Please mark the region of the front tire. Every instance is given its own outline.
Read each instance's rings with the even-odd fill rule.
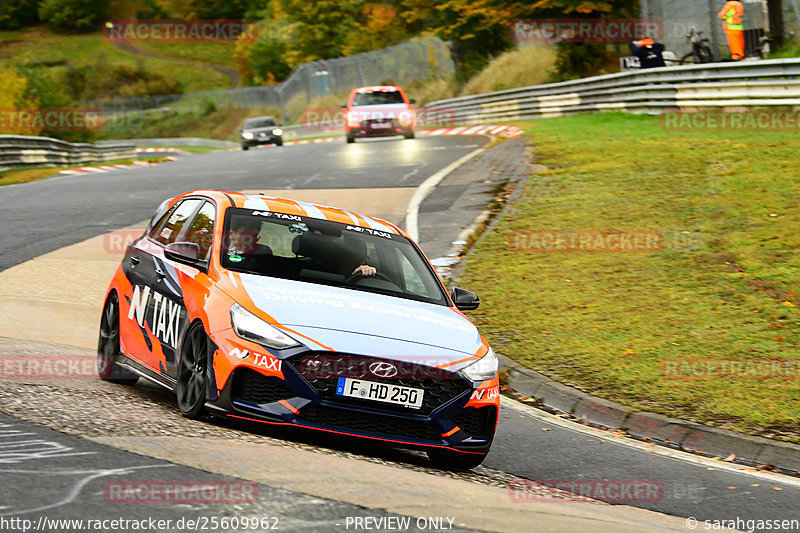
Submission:
[[[183,416],[192,419],[201,418],[205,413],[206,389],[206,373],[208,358],[208,338],[202,325],[199,321],[191,327],[183,344],[178,365],[176,391],[179,410]]]
[[[346,140],[347,143],[350,144],[355,143],[355,139],[353,136],[349,135],[347,135]]]
[[[243,144],[242,145],[242,150],[245,151],[249,150],[249,145]]]
[[[98,344],[97,367],[98,374],[101,379],[114,383],[129,385],[134,385],[140,377],[117,366],[117,360],[120,353],[119,314],[119,306],[117,292],[112,292],[109,296],[104,307],[101,320]]]
[[[414,139],[415,137],[415,135],[413,131],[411,131],[409,132],[404,134],[404,138],[407,139]]]
[[[488,453],[462,453],[446,450],[434,449],[426,452],[434,468],[445,470],[469,470],[478,466],[483,462]]]

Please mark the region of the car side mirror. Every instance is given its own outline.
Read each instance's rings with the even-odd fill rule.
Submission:
[[[473,310],[478,308],[480,303],[479,297],[475,294],[467,290],[455,287],[451,294],[452,299],[458,309],[462,311],[469,310]]]
[[[199,257],[200,253],[200,248],[197,243],[187,242],[175,242],[167,245],[165,249],[165,256],[169,259],[182,263],[188,264],[195,267],[200,261]]]
[[[347,108],[347,103],[343,103],[338,107],[343,108]]]
[[[416,99],[412,99],[414,98],[408,100],[409,104],[415,104],[417,103]]]

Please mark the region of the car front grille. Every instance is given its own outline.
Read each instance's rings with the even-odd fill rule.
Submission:
[[[472,389],[471,385],[457,373],[421,365],[405,365],[392,360],[353,355],[324,352],[312,352],[292,357],[288,361],[318,392],[322,400],[416,415],[428,415],[441,406]],[[338,377],[347,377],[415,388],[424,390],[422,407],[414,409],[399,405],[335,395]],[[370,373],[369,366],[374,363],[389,363],[398,367],[398,374],[390,378],[382,378]],[[308,365],[316,361],[321,363],[315,370]]]
[[[394,129],[398,127],[397,120],[392,118],[388,118],[384,119],[370,119],[362,121],[361,126],[365,129],[373,129],[373,124],[378,123],[383,124],[387,123],[387,122],[391,124],[391,128],[376,128],[376,131],[382,129],[389,130]]]
[[[386,436],[438,442],[442,440],[441,434],[432,423],[405,419],[375,414],[317,405],[309,405],[301,409],[298,417],[299,421],[348,430],[352,430]]]
[[[257,404],[263,404],[276,402],[282,399],[291,398],[298,395],[285,388],[277,378],[270,378],[248,368],[240,368],[235,371],[232,377],[233,381],[232,392],[232,399]]]
[[[470,409],[450,418],[452,422],[458,426],[470,435],[476,437],[488,438],[493,432],[496,420],[497,412],[495,406],[487,406],[474,409]]]

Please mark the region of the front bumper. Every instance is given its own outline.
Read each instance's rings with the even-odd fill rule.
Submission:
[[[315,356],[315,352],[306,352],[283,360],[282,370],[284,379],[274,376],[267,376],[248,366],[237,366],[216,400],[208,402],[207,406],[212,412],[251,421],[291,426],[355,437],[388,442],[395,446],[424,449],[429,448],[445,448],[468,453],[486,453],[491,445],[498,417],[498,405],[467,406],[476,391],[476,386],[457,373],[451,373],[442,379],[431,378],[390,380],[395,383],[423,388],[425,402],[419,410],[411,410],[403,407],[334,395],[335,379],[306,379],[299,367],[299,360]],[[344,359],[352,356],[336,354]]]
[[[401,124],[397,119],[390,119],[388,120],[366,120],[362,121],[357,125],[348,125],[346,132],[349,137],[381,137],[403,135],[407,135],[413,133],[413,124]],[[388,124],[388,127],[378,127],[378,124]]]
[[[283,140],[282,136],[270,135],[264,137],[256,136],[254,138],[250,139],[241,138],[241,145],[253,146],[269,144],[281,144]]]

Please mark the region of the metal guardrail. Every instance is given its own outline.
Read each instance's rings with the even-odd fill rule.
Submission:
[[[130,144],[137,148],[142,147],[166,147],[189,146],[194,146],[216,148],[222,149],[239,147],[239,144],[234,142],[221,140],[191,137],[176,137],[172,138],[154,138],[136,139],[114,140],[102,140],[95,142],[99,146],[105,146],[122,143]]]
[[[98,145],[83,143],[71,143],[47,137],[7,135],[0,135],[0,167],[15,168],[30,166],[60,166],[81,165],[93,162],[101,162],[136,157],[135,146],[131,144],[118,144]]]
[[[668,67],[600,76],[565,82],[534,86],[436,101],[428,104],[426,110],[451,117],[456,125],[464,125],[602,111],[622,111],[644,114],[659,114],[669,111],[684,111],[701,109],[776,106],[800,106],[800,59],[786,59],[721,63]]]

